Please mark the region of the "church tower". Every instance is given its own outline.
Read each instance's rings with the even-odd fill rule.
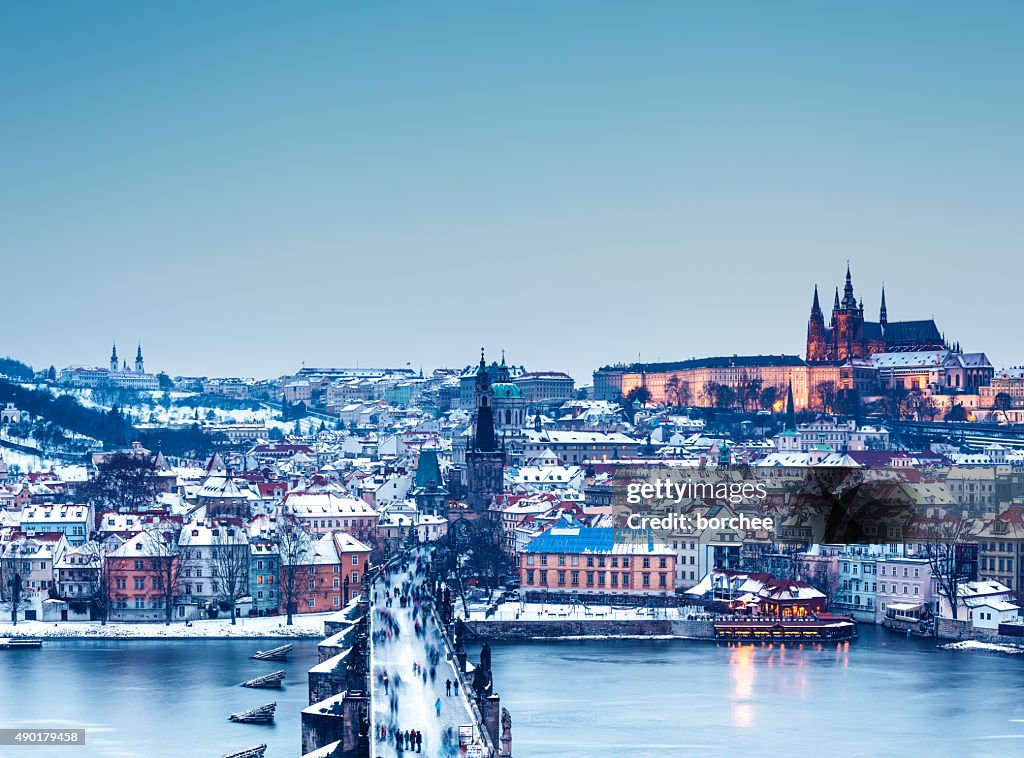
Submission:
[[[116,348],[116,343],[113,344],[112,352],[109,363],[109,370],[112,372],[118,372],[118,358]]]
[[[867,353],[863,344],[863,308],[859,306],[855,296],[849,264],[848,263],[846,275],[843,298],[838,308],[833,311],[835,355],[832,359],[841,361],[853,357],[865,357]]]
[[[827,360],[828,346],[827,348],[823,313],[820,306],[817,284],[815,285],[812,305],[807,330],[806,358],[808,362],[814,362]]]
[[[144,363],[143,356],[141,350],[141,342],[138,346],[137,353],[135,360],[135,373],[141,374],[144,373]]]
[[[474,510],[481,513],[487,510],[498,496],[502,494],[504,485],[503,476],[506,452],[497,445],[493,412],[494,395],[482,348],[480,362],[476,373],[474,435],[466,454],[468,502]]]
[[[441,516],[445,515],[449,497],[442,478],[436,449],[424,447],[420,452],[418,460],[414,484],[411,493],[415,501],[419,513]]]

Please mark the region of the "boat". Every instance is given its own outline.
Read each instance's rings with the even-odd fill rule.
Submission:
[[[251,659],[263,660],[282,661],[286,660],[288,655],[292,648],[292,644],[287,644],[265,651],[261,650],[256,652]]]
[[[264,755],[267,748],[267,744],[262,744],[241,751],[226,755],[222,758],[263,758]]]
[[[772,642],[805,641],[816,641],[825,642],[853,640],[857,638],[857,626],[853,618],[828,614],[819,614],[818,616],[799,619],[785,618],[763,618],[753,617],[742,619],[715,619],[714,624],[714,639],[719,640],[730,640]]]
[[[43,643],[43,639],[23,638],[0,638],[0,649],[40,649]]]
[[[229,714],[229,720],[233,722],[242,723],[258,723],[273,724],[276,708],[276,702],[272,702],[247,711]]]
[[[274,688],[281,687],[286,672],[283,669],[278,671],[242,682],[240,686],[252,688]]]

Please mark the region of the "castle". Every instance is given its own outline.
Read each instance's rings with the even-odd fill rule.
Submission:
[[[807,330],[806,357],[807,363],[840,362],[852,358],[864,358],[877,353],[890,353],[941,350],[949,348],[933,320],[899,321],[889,322],[883,284],[878,322],[865,321],[863,299],[859,303],[855,297],[850,269],[848,263],[842,301],[837,286],[830,324],[826,328],[816,285]]]

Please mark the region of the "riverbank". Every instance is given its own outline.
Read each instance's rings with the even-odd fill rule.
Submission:
[[[1004,653],[1004,654],[1017,655],[1024,654],[1024,647],[995,643],[987,642],[979,640],[966,640],[942,645],[938,646],[945,650],[977,650]]]
[[[22,621],[15,625],[8,623],[0,624],[0,638],[23,638],[28,637],[50,639],[126,639],[257,638],[288,639],[322,638],[324,634],[324,623],[338,614],[333,612],[322,614],[302,614],[294,616],[292,626],[287,625],[284,616],[240,619],[234,626],[229,619],[192,621],[187,627],[183,622],[175,622],[169,625],[154,623],[134,623],[108,622],[105,626],[99,622],[58,622]]]

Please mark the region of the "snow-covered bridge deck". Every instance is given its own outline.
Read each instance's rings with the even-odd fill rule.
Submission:
[[[472,727],[476,736],[480,730],[475,710],[471,705],[433,613],[410,602],[403,608],[397,595],[406,583],[418,584],[422,579],[413,568],[392,571],[390,576],[378,578],[372,590],[370,665],[371,713],[371,755],[380,758],[399,758],[417,752],[416,747],[405,744],[399,750],[394,730],[414,730],[422,733],[422,744],[417,751],[426,756],[454,756],[458,754],[460,727]],[[459,682],[448,695],[446,684]],[[392,603],[387,606],[386,593],[390,590]],[[387,735],[381,740],[382,726]],[[385,673],[387,684],[381,680]]]

